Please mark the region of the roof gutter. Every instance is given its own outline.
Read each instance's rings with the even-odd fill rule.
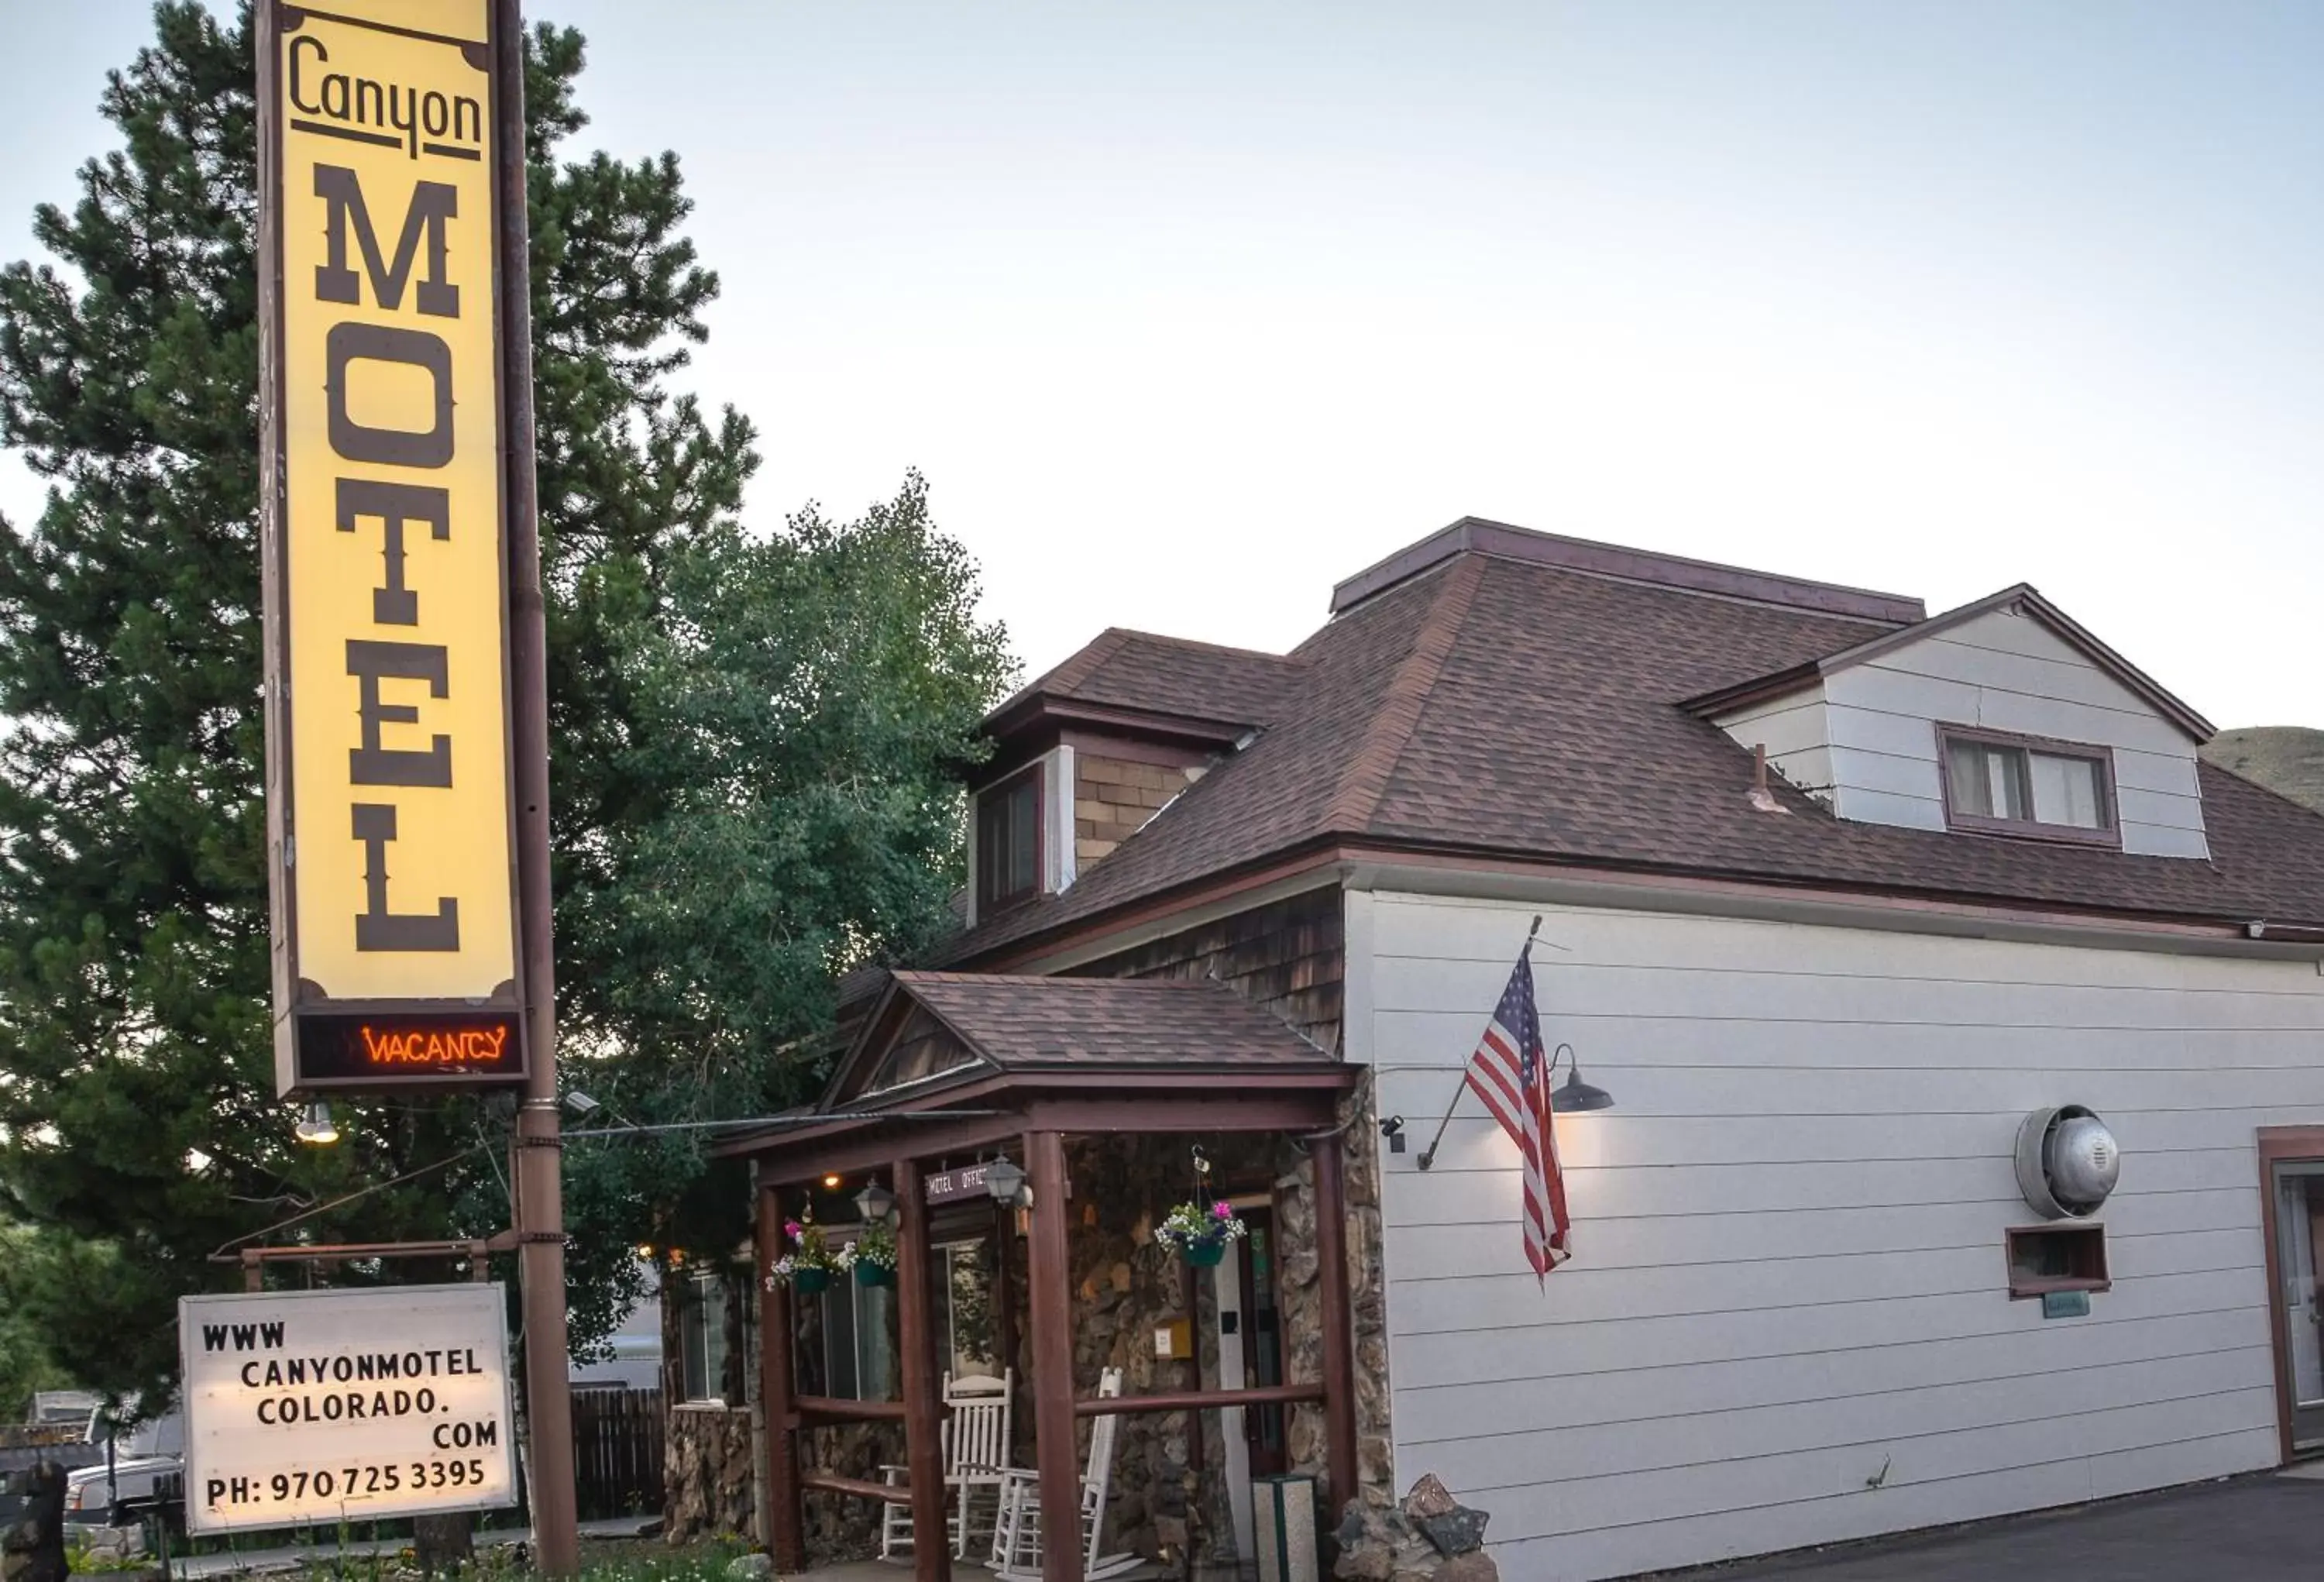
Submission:
[[[2019,897],[1904,885],[1849,884],[1843,882],[1511,851],[1504,848],[1325,837],[1306,840],[1242,865],[1131,898],[1102,911],[1014,939],[951,965],[952,970],[1017,970],[1030,963],[1085,962],[1112,953],[1118,937],[1133,932],[1148,938],[1177,913],[1213,912],[1234,897],[1305,874],[1314,883],[1347,883],[1345,865],[1404,861],[1508,875],[1511,880],[1549,876],[1646,889],[1685,889],[1707,895],[1779,897],[1993,920],[2016,925],[2110,930],[2159,938],[2254,942],[2292,948],[2324,946],[2324,924],[2265,920],[2256,924],[2247,916],[2082,908]]]

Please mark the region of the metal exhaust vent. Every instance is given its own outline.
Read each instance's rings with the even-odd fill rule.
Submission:
[[[2120,1175],[2119,1144],[2101,1118],[2085,1106],[2070,1105],[2034,1110],[2021,1124],[2015,1155],[2016,1179],[2027,1203],[2045,1218],[2084,1217],[2097,1211],[2114,1189]]]

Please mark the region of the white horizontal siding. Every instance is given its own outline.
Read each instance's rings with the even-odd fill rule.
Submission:
[[[2161,791],[2117,785],[2116,799],[2119,816],[2125,825],[2142,824],[2168,829],[2200,832],[2202,826],[2200,796]]]
[[[2122,824],[2123,849],[2134,855],[2202,859],[2209,857],[2207,835],[2203,829],[2145,824],[2125,819]]]
[[[1619,1358],[1560,1346],[1550,1365],[1563,1371],[1413,1389],[1398,1414],[1397,1429],[1405,1443],[1417,1448],[1443,1441],[1534,1433],[1551,1424],[1574,1428],[1879,1395],[1950,1385],[1960,1380],[2011,1381],[2059,1373],[2230,1353],[2269,1346],[2265,1314],[2249,1306],[2170,1314],[2138,1322],[2052,1323],[1903,1340],[1859,1326],[1849,1343],[1818,1350],[1812,1374],[1798,1366],[1798,1353],[1672,1357],[1662,1354],[1625,1365]]]
[[[1422,1141],[1380,1158],[1397,1476],[1406,1485],[1429,1470],[1491,1516],[1504,1575],[1586,1579],[2029,1508],[2264,1466],[2274,1459],[2273,1395],[2254,1128],[2324,1122],[2324,981],[2310,964],[2207,958],[1683,916],[1568,909],[1549,911],[1535,962],[1547,1041],[1570,1042],[1617,1108],[1559,1120],[1577,1254],[1541,1288],[1522,1262],[1513,1150],[1471,1101],[1461,1107],[1428,1173],[1415,1165],[1525,936],[1530,908],[1388,893],[1351,898],[1350,1054],[1376,1065],[1379,1102]],[[2103,1212],[2115,1283],[2085,1319],[2043,1322],[2038,1304],[2007,1298],[2002,1233],[2034,1218],[2017,1195],[2008,1156],[2024,1112],[2063,1101],[2092,1105],[2124,1143],[2122,1187]]]
[[[1812,695],[1804,699],[1794,696],[1747,710],[1730,718],[1729,728],[1738,734],[1738,739],[1766,746],[1772,757],[1824,745],[1825,738],[1821,699]]]
[[[1820,689],[1769,701],[1729,717],[1723,725],[1733,738],[1747,748],[1765,746],[1771,767],[1795,786],[1826,796],[1834,781]]]
[[[2137,695],[2033,618],[1996,611],[1829,675],[1803,690],[1721,718],[1721,726],[1742,745],[1766,745],[1772,763],[1797,784],[1814,787],[1843,819],[1923,829],[1946,829],[1936,729],[1940,723],[1981,726],[2111,749],[2123,847],[2131,855],[2208,857],[2193,743]]]
[[[1907,1451],[1907,1471],[1924,1471],[1932,1440],[2027,1429],[2071,1429],[2075,1420],[2154,1406],[2185,1406],[2247,1392],[2255,1369],[2264,1369],[2268,1341],[2264,1332],[2255,1344],[2096,1365],[2071,1365],[1904,1389],[1876,1389],[1777,1403],[1719,1409],[1683,1402],[1665,1414],[1579,1425],[1543,1417],[1520,1429],[1495,1433],[1471,1431],[1431,1445],[1439,1476],[1451,1488],[1470,1492],[1589,1481],[1618,1487],[1622,1475],[1696,1471],[1711,1465],[1758,1464],[1837,1448],[1873,1449],[1857,1476],[1877,1472],[1884,1455]],[[1957,1471],[1985,1470],[1974,1442],[1943,1447]],[[1696,1477],[1669,1514],[1687,1514],[1683,1501],[1716,1477]]]
[[[1850,791],[1868,791],[1919,799],[1937,805],[1941,817],[1941,785],[1934,755],[1907,756],[1856,747],[1836,747],[1830,752],[1834,773]]]
[[[1867,701],[1862,689],[1847,688],[1848,698],[1835,694],[1827,710],[1834,748],[1853,748],[1890,757],[1920,758],[1933,763],[1938,760],[1933,717],[1891,707],[1872,706],[1887,701],[1874,695]]]
[[[2125,849],[2134,854],[2202,857],[2206,850],[2193,744],[2143,699],[2034,620],[1997,611],[1826,677],[1821,690],[1829,736],[1836,810],[1842,817],[1918,828],[1943,828],[1934,726],[1940,723],[1969,725],[2107,747],[2114,752]]]
[[[1591,1177],[1599,1204],[1573,1203],[1575,1215],[1589,1206],[1591,1260],[1579,1274],[1672,1265],[1697,1268],[1783,1260],[1868,1256],[1895,1251],[1968,1251],[1985,1256],[1994,1252],[1992,1204],[2014,1205],[2015,1193],[1974,1201],[1757,1210],[1717,1208],[1618,1215],[1611,1210],[1644,1207],[1624,1201],[1618,1172],[1596,1170]],[[1391,1226],[1386,1239],[1400,1281],[1462,1281],[1527,1272],[1522,1257],[1497,1218]],[[2115,1196],[2103,1217],[2112,1246],[2135,1237],[2218,1233],[2239,1245],[2246,1189]],[[1996,1188],[2007,1182],[2006,1170],[1983,1172]],[[1989,1281],[1991,1267],[1977,1272]]]
[[[1401,1436],[1406,1392],[1418,1399],[1437,1389],[1472,1384],[1511,1386],[1534,1378],[1635,1373],[1647,1368],[1705,1364],[1722,1366],[1788,1357],[1791,1375],[1812,1374],[1846,1350],[1999,1336],[2021,1345],[2045,1332],[2133,1327],[2221,1310],[2251,1311],[2254,1297],[2210,1271],[2189,1271],[2116,1284],[2089,1318],[2070,1325],[2042,1320],[2037,1303],[1995,1301],[1992,1288],[1884,1301],[1876,1316],[1861,1306],[1840,1302],[1633,1318],[1618,1324],[1572,1324],[1548,1331],[1554,1346],[1545,1346],[1543,1326],[1474,1330],[1457,1345],[1398,1345],[1392,1369]],[[1432,1427],[1424,1403],[1420,1424]]]
[[[2192,754],[2152,753],[2117,747],[2113,755],[2117,790],[2136,790],[2200,799],[2200,782],[2196,758]]]

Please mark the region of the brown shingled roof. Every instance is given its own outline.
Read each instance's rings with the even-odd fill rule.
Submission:
[[[1060,665],[1027,685],[992,712],[990,722],[1004,721],[1034,699],[1045,698],[1250,726],[1268,723],[1293,695],[1302,666],[1296,659],[1111,627]]]
[[[2211,858],[2197,861],[1844,821],[1789,787],[1776,788],[1791,818],[1750,808],[1750,755],[1683,702],[1848,651],[1909,624],[1878,617],[1878,595],[1840,615],[1817,584],[1798,599],[1708,591],[1523,555],[1523,534],[1501,528],[1480,550],[1472,532],[1435,562],[1370,587],[1272,671],[1246,655],[1244,674],[1269,678],[1263,730],[1065,892],[999,913],[960,939],[947,958],[971,962],[1203,879],[1338,840],[1633,870],[2213,921],[2324,925],[2324,819],[2207,763],[2200,771]],[[1137,694],[1138,639],[1123,638],[1070,678]]]
[[[1335,1057],[1310,1043],[1278,1018],[1217,982],[901,972],[894,976],[899,991],[922,1004],[975,1051],[1004,1071],[1156,1065],[1192,1068],[1335,1064]]]

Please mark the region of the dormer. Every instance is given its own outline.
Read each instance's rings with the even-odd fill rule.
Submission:
[[[2196,749],[2214,733],[2209,723],[2027,586],[2019,585],[1951,612],[1895,629],[1821,659],[1691,700],[1687,705],[1747,749],[1765,748],[1770,766],[1846,820],[1973,835],[2108,847],[2138,856],[2208,858]]]
[[[996,751],[970,788],[970,924],[1044,894],[1061,893],[1149,822],[1221,759],[1266,727],[1296,660],[1114,629],[1003,703],[984,723]]]

